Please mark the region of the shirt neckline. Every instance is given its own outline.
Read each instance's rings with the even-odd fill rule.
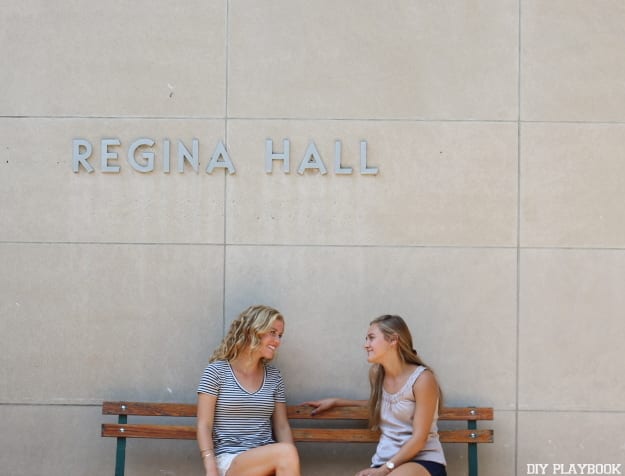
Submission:
[[[226,361],[229,370],[232,376],[238,387],[248,395],[254,395],[260,392],[264,388],[266,380],[267,374],[267,370],[266,365],[263,364],[263,379],[260,386],[256,390],[251,392],[242,385],[237,378],[235,373],[229,361]]]
[[[406,387],[412,379],[414,375],[418,372],[422,372],[422,370],[424,367],[419,365],[416,368],[408,377],[406,381],[402,386],[400,389],[393,393],[386,391],[382,385],[383,396],[384,395],[385,395],[389,397],[395,397],[400,395],[405,391]],[[412,383],[414,384],[414,379]]]

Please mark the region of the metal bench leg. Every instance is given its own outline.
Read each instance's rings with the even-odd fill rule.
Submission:
[[[478,452],[477,443],[468,443],[468,476],[478,476]],[[468,430],[477,430],[477,422],[473,420],[468,420]]]
[[[115,471],[115,476],[124,476],[125,468],[125,461],[126,437],[119,437],[115,440],[117,440],[116,456]],[[118,424],[127,424],[127,415],[120,415],[118,419]]]

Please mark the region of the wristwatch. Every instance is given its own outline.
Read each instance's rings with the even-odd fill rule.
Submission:
[[[385,467],[389,470],[391,471],[395,468],[395,464],[391,461],[388,461],[385,463]]]

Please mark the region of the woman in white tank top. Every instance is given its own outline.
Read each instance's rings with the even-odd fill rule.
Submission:
[[[365,338],[365,348],[368,360],[372,365],[370,371],[371,394],[369,400],[353,400],[337,398],[329,398],[305,403],[314,407],[313,413],[318,413],[334,406],[369,406],[370,426],[382,432],[371,466],[358,472],[356,476],[447,476],[445,459],[438,435],[437,425],[438,409],[443,397],[435,375],[424,363],[413,348],[411,334],[404,320],[397,315],[382,315],[371,322]]]

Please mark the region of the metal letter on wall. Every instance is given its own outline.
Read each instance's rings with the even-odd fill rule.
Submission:
[[[184,170],[184,163],[186,159],[192,166],[194,171],[198,174],[199,168],[199,143],[198,139],[192,139],[192,153],[188,150],[181,140],[178,143],[178,172],[183,174]]]
[[[377,175],[378,171],[378,167],[367,167],[367,141],[360,141],[360,173],[364,175]]]
[[[272,139],[266,139],[265,148],[265,169],[266,173],[271,174],[273,167],[273,160],[282,160],[282,171],[287,174],[290,173],[290,139],[283,139],[283,153],[277,153],[273,151],[273,143]]]
[[[340,140],[336,140],[335,143],[334,173],[339,174],[352,174],[353,170],[351,167],[342,167],[341,163],[342,149],[342,144]]]
[[[109,146],[118,146],[121,144],[119,139],[101,139],[101,171],[107,173],[119,173],[120,169],[120,165],[110,165],[109,161],[118,159],[118,152],[109,152]]]
[[[229,155],[221,139],[216,147],[216,148],[206,169],[206,173],[212,173],[215,167],[226,168],[229,172],[229,174],[234,174],[236,171],[234,165],[231,160]]]
[[[128,151],[128,157],[127,159],[132,168],[140,172],[145,173],[150,172],[154,170],[154,152],[150,151],[143,151],[141,155],[146,160],[146,164],[139,164],[136,160],[135,153],[139,147],[147,146],[152,147],[156,143],[152,140],[147,138],[143,138],[137,140],[132,143]]]
[[[310,142],[307,148],[303,158],[298,169],[298,173],[301,175],[305,173],[303,172],[308,169],[315,169],[319,170],[322,175],[327,174],[327,170],[319,153],[314,142]]]
[[[81,165],[90,173],[94,172],[94,168],[89,164],[88,159],[91,155],[92,151],[92,144],[88,141],[84,139],[74,139],[72,147],[73,154],[72,165],[74,173],[78,173]],[[80,152],[82,148],[83,152]]]

